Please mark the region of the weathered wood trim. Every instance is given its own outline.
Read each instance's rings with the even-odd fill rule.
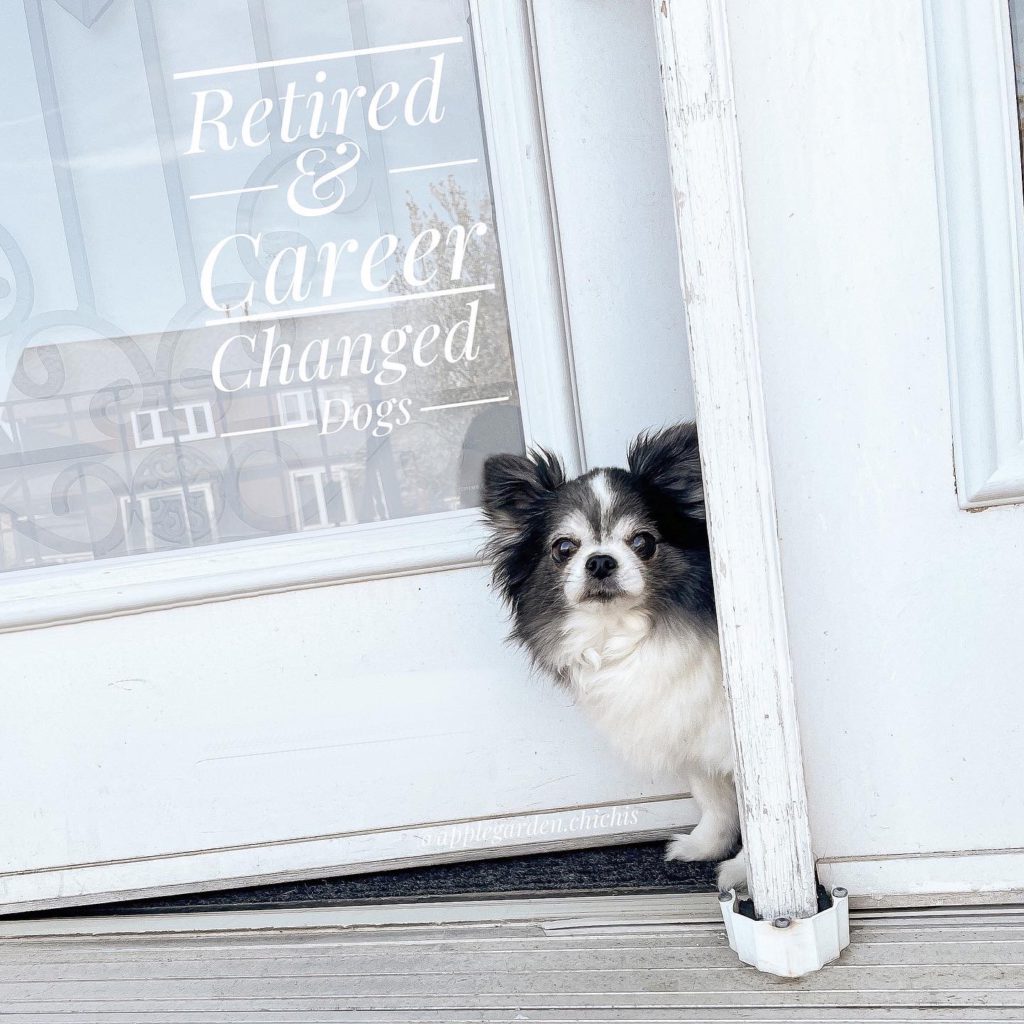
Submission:
[[[812,916],[816,910],[815,877],[789,648],[749,254],[724,0],[654,0],[684,291],[687,310],[698,425],[701,441],[725,678],[731,704],[744,844],[749,862],[749,889],[763,918]]]

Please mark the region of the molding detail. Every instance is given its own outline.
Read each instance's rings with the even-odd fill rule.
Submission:
[[[738,138],[724,0],[655,0],[653,7],[659,44],[698,424],[700,432],[725,679],[730,698],[744,845],[747,853],[749,889],[759,914],[765,919],[813,917],[817,910],[815,877],[785,613],[776,520],[749,257]]]
[[[854,887],[856,906],[884,905],[895,906],[918,902],[934,905],[965,905],[973,902],[998,903],[1023,903],[1024,897],[1024,848],[990,850],[917,852],[841,857],[823,857],[818,863],[822,883],[827,886],[841,884]]]
[[[1021,254],[1024,249],[1024,210],[1017,105],[1008,5],[1006,0],[924,0],[945,299],[948,354],[958,500],[964,510],[1024,501],[1024,334],[1021,305]]]
[[[308,534],[288,535],[191,549],[19,571],[0,582],[0,633],[131,613],[269,593],[480,564],[479,552],[486,535],[476,508],[331,529]]]

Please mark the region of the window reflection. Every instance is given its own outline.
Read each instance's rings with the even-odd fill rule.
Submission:
[[[1021,151],[1024,155],[1024,3],[1019,0],[1009,0],[1010,21],[1017,99],[1018,128],[1021,141]]]
[[[523,441],[467,2],[432,0],[400,6],[381,0],[310,5],[298,19],[289,0],[211,0],[203,5],[126,2],[112,5],[11,4],[0,9],[0,53],[11,79],[0,141],[0,571],[192,547],[454,510],[478,504],[479,466],[491,451],[522,450]],[[316,95],[348,103],[347,116],[320,134]],[[292,129],[280,98],[293,96]]]

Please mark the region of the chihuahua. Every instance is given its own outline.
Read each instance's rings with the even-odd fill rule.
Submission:
[[[666,850],[667,860],[721,861],[737,849],[739,820],[733,773],[733,751],[719,649],[697,432],[689,422],[637,437],[628,453],[628,469],[597,468],[569,481],[559,458],[540,448],[527,455],[494,454],[485,462],[482,504],[491,535],[486,549],[496,587],[511,611],[511,639],[524,647],[536,665],[564,685],[623,756],[642,769],[684,774],[703,815],[691,833],[674,836]],[[736,888],[745,882],[746,866],[743,851],[720,864],[717,877],[720,889]]]

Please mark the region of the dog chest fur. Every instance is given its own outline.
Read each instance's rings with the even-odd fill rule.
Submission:
[[[643,611],[596,608],[574,610],[568,618],[557,657],[578,702],[621,753],[640,768],[653,771],[684,771],[691,765],[712,774],[732,771],[733,757],[717,637],[710,631],[678,624],[655,626]]]

